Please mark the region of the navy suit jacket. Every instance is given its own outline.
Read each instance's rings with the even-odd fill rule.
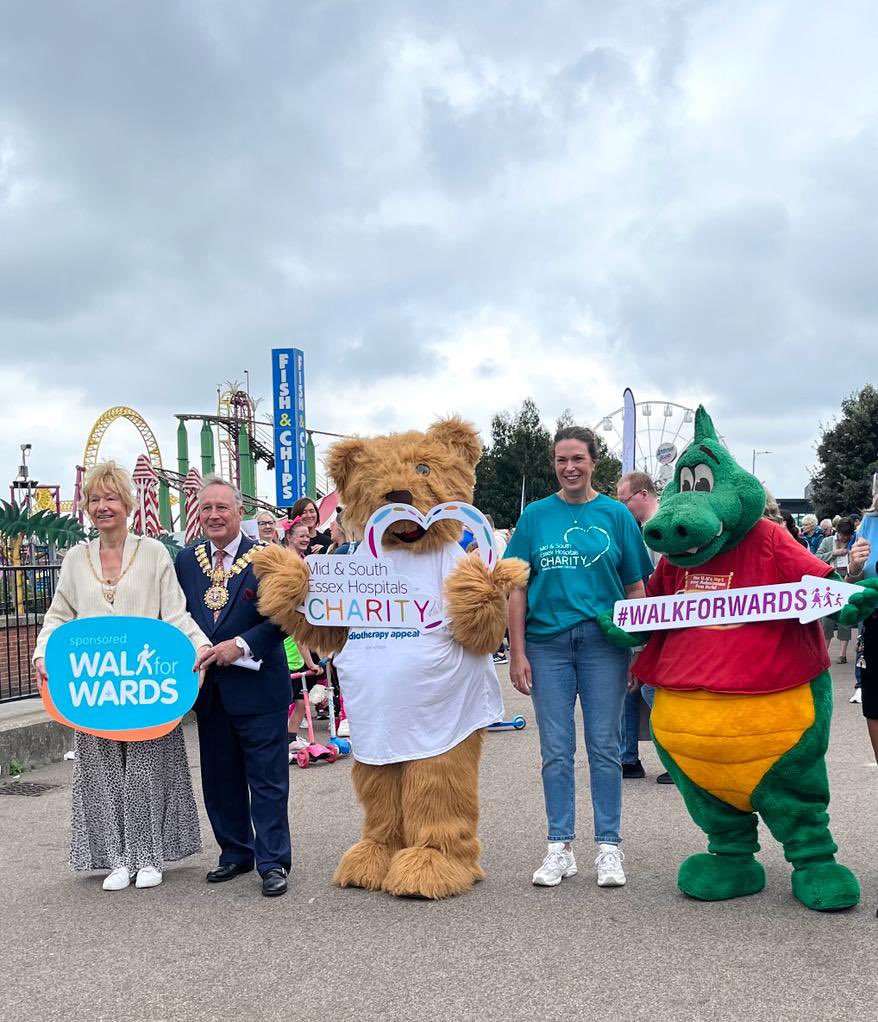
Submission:
[[[204,540],[192,547],[185,548],[178,554],[175,564],[177,577],[186,597],[188,610],[213,644],[240,636],[251,648],[253,659],[262,661],[261,670],[255,671],[231,664],[225,667],[210,667],[195,706],[196,713],[205,708],[218,696],[229,715],[258,715],[289,708],[291,692],[286,656],[283,646],[284,632],[257,611],[258,582],[251,565],[228,580],[229,599],[216,621],[204,602],[204,596],[211,583],[196,559],[195,549],[208,543]],[[255,544],[243,534],[237,556],[241,556]]]

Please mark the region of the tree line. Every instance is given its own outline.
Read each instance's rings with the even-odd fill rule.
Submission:
[[[544,426],[538,408],[532,399],[526,398],[517,413],[502,412],[493,416],[491,423],[491,440],[485,447],[476,471],[475,503],[483,511],[491,515],[498,527],[512,527],[517,521],[522,507],[557,491],[558,485],[554,472],[552,448],[554,433]],[[599,458],[592,482],[593,488],[614,497],[616,483],[621,474],[621,463],[608,449],[603,439],[596,435]],[[556,430],[576,424],[569,410],[565,410],[556,422]]]
[[[476,471],[475,503],[485,512],[491,514],[498,527],[511,527],[516,523],[522,507],[555,492],[558,488],[552,462],[552,432],[544,426],[536,403],[528,397],[517,412],[501,412],[492,417],[490,442],[486,446]],[[821,437],[816,447],[818,465],[812,472],[812,502],[819,518],[862,510],[873,504],[873,479],[878,471],[878,388],[869,384],[842,401],[840,419],[827,426],[820,425]],[[595,434],[600,457],[593,481],[596,490],[614,497],[616,483],[621,474],[621,463],[608,449],[602,437]],[[570,411],[566,409],[556,422],[556,429],[575,424]]]
[[[829,517],[837,513],[845,514],[871,507],[873,500],[873,478],[878,470],[878,391],[872,384],[868,384],[842,401],[840,419],[829,426],[821,426],[821,438],[817,446],[818,466],[812,473],[812,502],[818,517]]]

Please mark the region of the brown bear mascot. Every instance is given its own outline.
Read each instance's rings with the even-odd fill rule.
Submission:
[[[442,520],[425,531],[413,522],[395,522],[384,534],[381,557],[391,561],[396,572],[439,600],[444,624],[429,633],[403,629],[373,630],[311,625],[299,611],[309,590],[309,568],[297,555],[274,545],[255,554],[252,562],[259,578],[259,609],[302,645],[334,657],[354,747],[353,783],[365,814],[362,839],[345,853],[334,876],[337,884],[431,899],[460,894],[485,876],[480,865],[478,779],[483,727],[502,717],[502,701],[491,657],[503,638],[508,591],[527,583],[527,565],[515,559],[503,560],[491,572],[476,554],[466,555],[460,547],[461,525],[455,520]],[[423,514],[444,501],[471,501],[481,446],[475,428],[456,417],[438,422],[425,431],[339,441],[330,448],[326,466],[336,485],[347,526],[360,540],[372,512],[389,503],[410,503]],[[370,557],[362,542],[352,557]]]

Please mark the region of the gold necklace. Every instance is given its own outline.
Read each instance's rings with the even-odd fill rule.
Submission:
[[[266,544],[255,544],[244,554],[235,560],[228,570],[212,567],[207,555],[208,543],[195,547],[196,558],[204,574],[211,579],[212,583],[205,593],[203,599],[207,608],[212,611],[218,611],[228,603],[228,593],[227,584],[229,579],[243,571],[249,563],[255,551]]]
[[[579,520],[585,508],[598,494],[595,493],[594,497],[588,498],[581,506],[579,516],[574,516],[570,505],[561,494],[558,495],[562,502],[566,506],[572,520],[574,527],[579,528]]]
[[[140,548],[140,542],[136,539],[134,551],[127,565],[120,573],[116,580],[106,579],[102,578],[96,571],[92,562],[90,545],[87,549],[86,554],[89,567],[94,577],[101,586],[103,599],[110,605],[114,604],[116,589],[124,576],[125,576],[132,566]]]

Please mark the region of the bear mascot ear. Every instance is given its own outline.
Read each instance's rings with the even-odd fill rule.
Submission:
[[[344,492],[352,471],[353,471],[366,447],[366,441],[361,438],[352,438],[335,442],[328,450],[325,464],[328,474],[332,478],[339,493]]]
[[[453,417],[438,421],[427,429],[426,436],[449,448],[472,468],[476,466],[481,456],[481,445],[478,434],[471,424],[457,417]]]

